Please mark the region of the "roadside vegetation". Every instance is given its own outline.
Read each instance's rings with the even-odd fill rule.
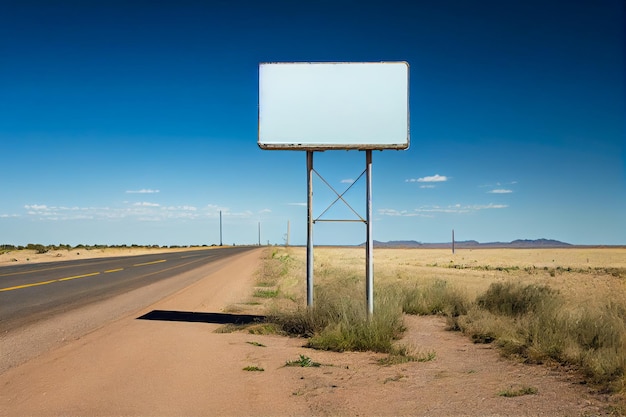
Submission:
[[[79,251],[104,251],[110,249],[139,249],[143,250],[166,249],[178,249],[193,248],[208,247],[208,245],[195,246],[189,245],[172,245],[168,246],[152,245],[139,245],[135,244],[129,245],[124,244],[120,245],[105,245],[101,244],[87,245],[83,244],[73,245],[66,244],[52,245],[35,244],[31,243],[24,245],[0,244],[0,255],[13,253],[16,257],[9,260],[13,262],[18,261],[19,255],[40,254],[56,255],[58,257],[62,257],[64,252]],[[216,247],[214,243],[211,247]],[[26,260],[30,260],[28,257]]]
[[[258,289],[271,290],[271,298],[258,291],[267,312],[268,322],[261,325],[289,335],[304,337],[309,348],[338,351],[370,351],[387,353],[381,364],[436,360],[436,352],[420,352],[399,342],[404,330],[402,314],[439,315],[445,317],[450,331],[460,331],[476,343],[494,343],[505,356],[526,362],[559,364],[580,371],[586,381],[610,392],[626,395],[626,268],[623,260],[626,253],[624,249],[607,250],[607,258],[600,252],[593,252],[593,264],[583,250],[561,249],[562,253],[543,250],[532,259],[511,259],[516,250],[465,251],[462,255],[442,251],[378,250],[375,256],[375,314],[368,320],[364,298],[364,265],[362,249],[316,249],[316,258],[314,307],[308,310],[305,300],[305,254],[303,248],[268,248],[265,260],[257,278]],[[534,394],[531,389],[501,393],[505,396]],[[569,263],[559,265],[557,259],[538,259],[545,256],[562,259]],[[520,257],[532,257],[532,253],[517,250]],[[490,258],[464,261],[464,256]]]
[[[80,244],[72,246],[68,244],[50,245],[36,244],[31,243],[24,245],[0,244],[0,254],[14,251],[29,250],[34,250],[36,253],[41,254],[51,251],[67,250],[67,251],[79,249],[89,250],[113,248],[133,248],[131,249],[140,248],[144,249],[157,248],[180,248],[193,247],[191,246],[186,246],[172,245],[168,246],[152,245],[139,245],[135,244],[129,245],[124,244],[120,245],[106,245],[98,244],[90,245]],[[205,247],[209,245],[201,245]]]

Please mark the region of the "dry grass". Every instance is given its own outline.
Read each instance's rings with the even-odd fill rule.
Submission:
[[[489,249],[459,250],[453,255],[449,250],[431,249],[376,249],[374,255],[375,287],[375,316],[394,323],[390,330],[372,329],[363,321],[365,260],[363,248],[315,248],[315,310],[305,310],[305,248],[275,248],[268,258],[273,277],[280,276],[279,280],[269,282],[280,289],[278,297],[267,301],[267,308],[295,332],[309,336],[313,347],[338,350],[349,349],[391,352],[393,344],[403,326],[395,320],[403,312],[415,314],[442,314],[449,317],[451,329],[461,330],[477,342],[498,344],[503,353],[534,362],[554,361],[578,367],[589,380],[614,391],[626,392],[626,248],[555,249]],[[363,344],[351,344],[372,336],[377,336]],[[321,319],[318,308],[330,314]],[[334,305],[332,299],[349,300]]]

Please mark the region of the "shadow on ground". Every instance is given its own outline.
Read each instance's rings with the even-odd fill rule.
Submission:
[[[154,310],[136,319],[143,320],[165,321],[186,322],[196,322],[218,324],[230,324],[241,325],[264,321],[265,316],[257,315],[234,314],[222,313],[190,312],[180,311]]]

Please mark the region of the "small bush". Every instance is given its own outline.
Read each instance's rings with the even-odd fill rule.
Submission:
[[[33,250],[38,254],[43,254],[48,252],[49,250],[49,248],[41,244],[28,244],[26,247],[26,249]]]

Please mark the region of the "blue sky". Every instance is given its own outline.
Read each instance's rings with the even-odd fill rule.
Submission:
[[[0,6],[0,243],[139,244],[179,245],[219,243],[219,213],[223,212],[223,243],[257,243],[260,222],[262,243],[283,243],[289,221],[293,245],[306,242],[306,152],[260,150],[257,145],[258,67],[260,62],[305,61],[407,61],[410,65],[410,150],[373,152],[374,239],[446,242],[453,228],[458,240],[508,241],[520,238],[551,238],[577,244],[626,244],[626,172],[624,60],[624,3],[620,0],[580,1],[353,1],[58,1],[4,0]],[[315,153],[315,167],[338,192],[363,171],[366,156],[358,150]],[[366,240],[363,224],[316,224],[315,244],[357,244]],[[335,198],[316,178],[314,207],[316,216]],[[363,179],[346,194],[349,203],[365,216]],[[326,218],[347,216],[347,208],[335,206]]]

